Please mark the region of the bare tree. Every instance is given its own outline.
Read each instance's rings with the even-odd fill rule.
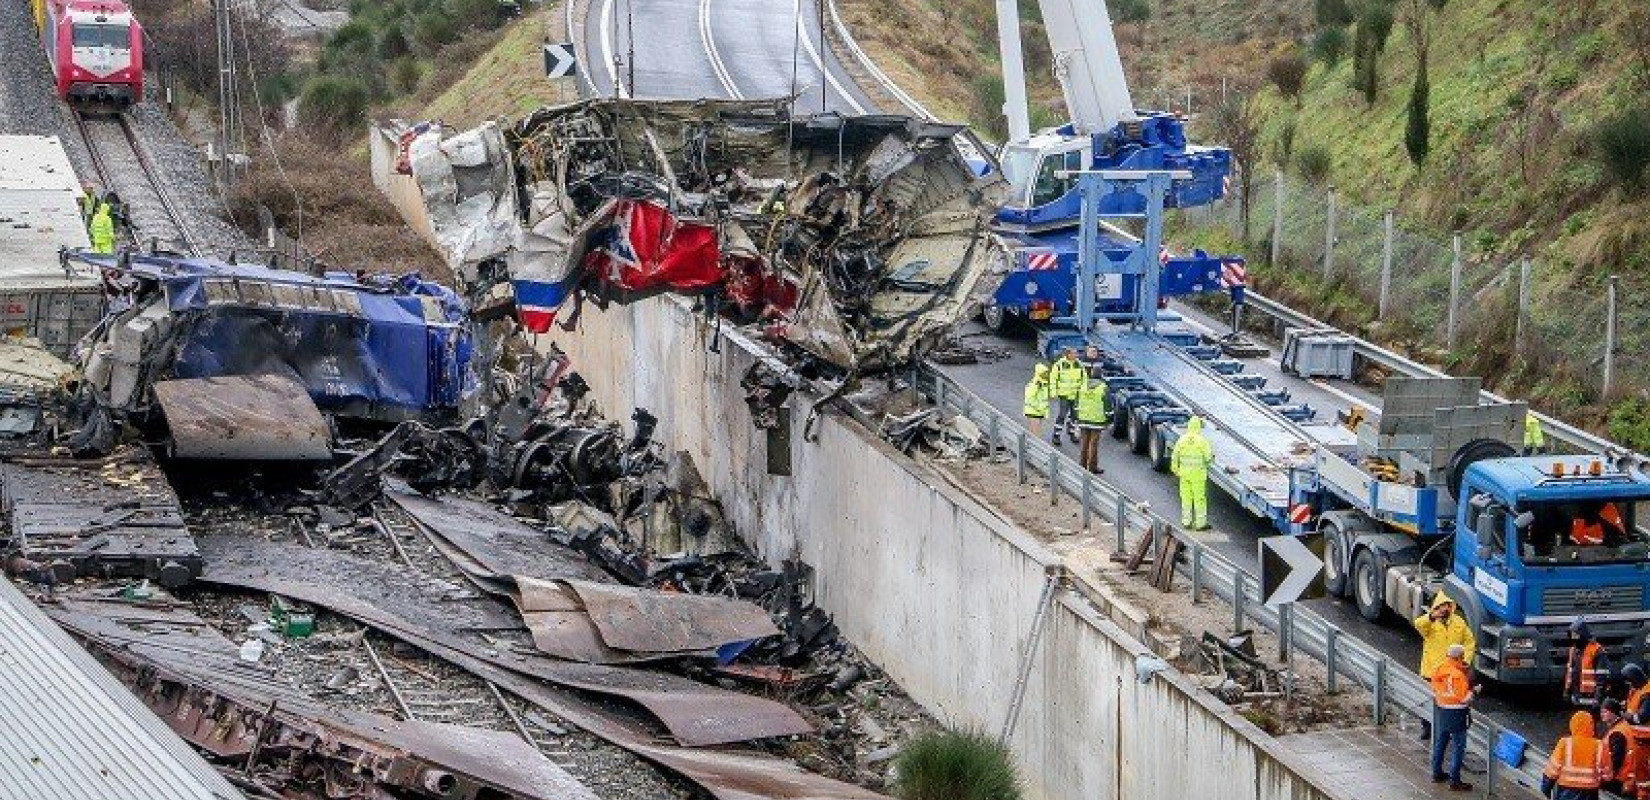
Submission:
[[[1231,90],[1216,104],[1211,115],[1211,122],[1218,140],[1230,149],[1235,163],[1241,239],[1245,243],[1249,243],[1250,227],[1250,206],[1258,156],[1261,125],[1260,117],[1251,102],[1249,91]]]

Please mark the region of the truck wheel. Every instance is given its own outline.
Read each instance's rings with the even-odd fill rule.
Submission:
[[[1355,558],[1351,577],[1353,582],[1353,599],[1361,615],[1370,622],[1380,622],[1385,614],[1384,591],[1384,577],[1378,567],[1377,558],[1372,551],[1366,549],[1360,551]]]
[[[1153,470],[1160,473],[1165,473],[1169,471],[1170,463],[1170,449],[1167,444],[1164,431],[1162,425],[1153,425],[1151,429],[1148,451],[1148,458]]]
[[[1129,421],[1132,415],[1133,408],[1129,406],[1118,407],[1114,405],[1110,428],[1113,439],[1123,440],[1127,438],[1129,430]]]
[[[982,313],[983,322],[987,329],[994,333],[1001,333],[1007,321],[1007,311],[1000,304],[992,303],[984,306]]]
[[[1348,578],[1344,564],[1345,545],[1343,536],[1339,528],[1332,525],[1325,525],[1323,530],[1325,550],[1324,557],[1325,586],[1328,594],[1334,597],[1346,597],[1348,585]]]
[[[1151,433],[1151,425],[1148,420],[1144,409],[1138,409],[1130,415],[1129,430],[1130,451],[1137,455],[1145,455],[1148,450]]]

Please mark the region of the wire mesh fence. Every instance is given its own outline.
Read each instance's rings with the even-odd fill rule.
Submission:
[[[1650,346],[1650,293],[1644,286],[1620,282],[1611,303],[1611,277],[1558,272],[1555,265],[1501,252],[1500,242],[1485,238],[1443,237],[1407,228],[1398,214],[1356,207],[1333,189],[1279,176],[1257,181],[1251,198],[1248,256],[1257,267],[1257,287],[1322,318],[1378,329],[1379,338],[1445,358],[1464,367],[1482,369],[1516,363],[1538,371],[1556,396],[1580,402],[1650,393],[1650,361],[1635,357]],[[1187,212],[1182,221],[1193,229],[1183,234],[1195,244],[1214,246],[1240,238],[1239,203],[1231,197],[1208,207]],[[1613,358],[1605,358],[1612,308],[1615,317]]]

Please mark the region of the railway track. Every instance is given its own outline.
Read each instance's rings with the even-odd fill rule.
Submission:
[[[113,190],[119,195],[127,210],[127,233],[133,245],[149,244],[151,249],[170,250],[193,256],[201,253],[198,243],[147,152],[124,116],[90,116],[76,110],[73,115],[99,181],[106,191]]]

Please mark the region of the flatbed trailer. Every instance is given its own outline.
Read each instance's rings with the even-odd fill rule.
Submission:
[[[1080,262],[1079,309],[1070,331],[1043,333],[1043,353],[1093,344],[1101,350],[1115,434],[1162,472],[1188,418],[1199,415],[1215,455],[1209,481],[1282,534],[1322,536],[1327,590],[1351,599],[1369,621],[1423,614],[1436,593],[1447,591],[1477,635],[1476,670],[1504,683],[1547,684],[1562,682],[1570,623],[1585,616],[1617,665],[1650,653],[1650,468],[1650,461],[1585,457],[1518,457],[1517,448],[1528,411],[1523,403],[1483,403],[1477,378],[1390,378],[1379,411],[1360,405],[1316,423],[1318,409],[1294,400],[1290,379],[1276,384],[1229,359],[1159,307],[1152,288],[1161,234],[1162,190],[1171,173],[1082,173],[1085,232],[1095,232],[1103,193],[1142,191],[1149,196],[1145,235],[1126,262],[1097,258],[1092,249]],[[1098,314],[1081,287],[1117,271],[1144,276],[1130,314]]]

